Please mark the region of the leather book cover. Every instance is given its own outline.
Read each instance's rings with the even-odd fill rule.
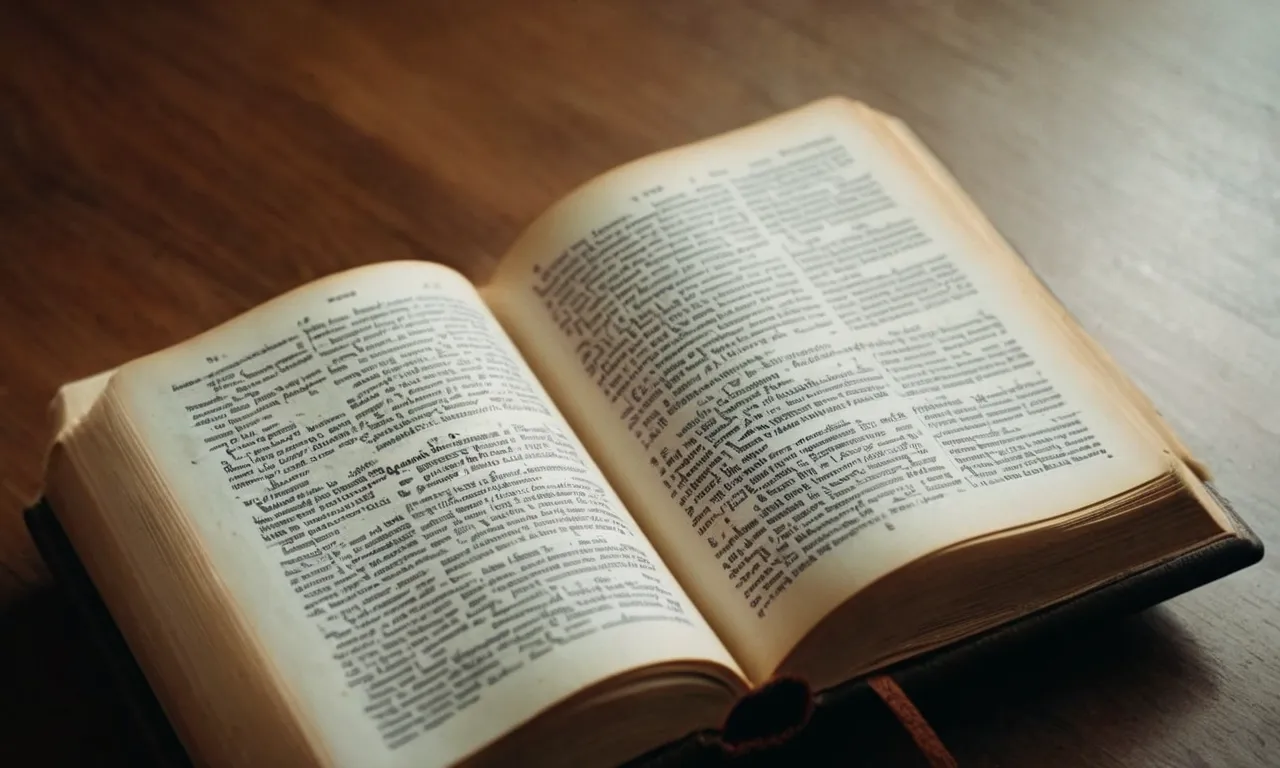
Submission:
[[[812,695],[802,685],[778,686],[745,700],[730,716],[722,731],[697,733],[653,751],[630,763],[628,768],[773,764],[836,754],[849,755],[862,738],[880,738],[897,724],[863,677]],[[1047,608],[973,638],[900,663],[877,673],[890,676],[909,694],[946,684],[947,671],[977,663],[989,663],[994,656],[1086,624],[1140,611],[1256,563],[1264,553],[1260,539],[1219,496],[1236,526],[1238,538],[1222,540],[1098,587],[1074,599]],[[25,511],[25,519],[34,542],[101,654],[101,662],[117,688],[122,705],[129,708],[138,722],[138,744],[159,766],[185,766],[191,763],[122,637],[50,507],[43,501]]]

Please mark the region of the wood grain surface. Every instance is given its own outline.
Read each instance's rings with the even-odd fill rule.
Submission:
[[[1198,0],[757,2],[416,1],[369,3],[236,0],[179,3],[34,1],[0,6],[0,650],[0,761],[8,765],[100,765],[126,756],[131,732],[26,535],[19,513],[39,489],[47,403],[57,385],[178,341],[311,278],[354,264],[393,258],[438,259],[480,278],[526,222],[570,187],[617,163],[715,133],[831,93],[847,94],[901,117],[921,135],[1066,304],[1147,390],[1272,550],[1262,564],[1136,617],[1081,633],[982,673],[922,706],[965,766],[1275,766],[1280,759],[1280,345],[1280,5],[1265,0],[1207,3]],[[885,760],[912,762],[910,750],[890,747]]]

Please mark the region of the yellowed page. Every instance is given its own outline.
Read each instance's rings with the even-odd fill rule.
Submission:
[[[1060,514],[1131,488],[1169,470],[1169,461],[1072,354],[1067,338],[1021,281],[992,266],[982,250],[988,243],[954,226],[919,180],[894,163],[848,101],[828,100],[722,137],[631,164],[585,185],[538,220],[512,249],[482,292],[668,562],[753,680],[763,679],[811,626],[858,588],[913,559],[951,543]]]
[[[868,125],[879,123],[880,129],[891,136],[889,143],[897,145],[898,158],[934,180],[937,194],[946,198],[943,202],[973,230],[974,234],[986,238],[990,247],[986,252],[995,260],[1024,277],[1029,289],[1040,295],[1047,307],[1089,352],[1099,370],[1117,390],[1119,395],[1129,401],[1181,461],[1202,481],[1211,480],[1211,469],[1195,457],[1148,397],[1119,366],[1107,350],[1085,331],[1051,292],[1035,276],[1031,269],[1017,254],[959,186],[954,178],[907,125],[900,120],[862,107]]]
[[[108,393],[109,374],[64,386],[54,403],[56,440],[49,453],[43,492],[128,646],[192,760],[199,765],[332,765],[322,743],[310,730],[311,722],[299,715],[291,689],[283,684],[228,599],[220,579],[169,500],[146,455],[129,436],[131,428]]]
[[[554,703],[610,676],[653,664],[700,665],[733,686],[737,667],[635,524],[466,279],[449,269],[428,264],[390,263],[349,272],[300,289],[190,342],[121,367],[106,390],[118,401],[231,596],[336,765],[448,765],[486,745]]]

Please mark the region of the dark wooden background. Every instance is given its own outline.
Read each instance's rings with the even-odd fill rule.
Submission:
[[[58,383],[99,371],[189,336],[310,278],[361,262],[404,257],[441,260],[480,277],[525,223],[571,186],[621,161],[724,130],[830,93],[848,94],[902,117],[925,139],[1070,308],[1148,391],[1275,552],[1280,535],[1280,6],[1267,0],[1210,3],[1194,0],[775,2],[305,2],[301,1],[113,2],[35,0],[0,6],[0,707],[0,763],[51,765],[103,764],[126,754],[129,728],[24,531],[19,512],[39,489],[46,404]],[[1089,630],[962,678],[950,692],[925,698],[924,709],[965,766],[1275,766],[1280,759],[1280,560],[1272,553],[1262,564],[1132,619]]]

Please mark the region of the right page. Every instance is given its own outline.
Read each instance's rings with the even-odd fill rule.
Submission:
[[[863,110],[846,100],[827,100],[721,137],[633,163],[596,179],[553,207],[515,245],[482,292],[647,533],[747,673],[757,682],[767,677],[804,634],[859,588],[917,558],[956,542],[1051,518],[1126,491],[1170,471],[1172,456],[1096,372],[1081,350],[1027,283],[928,193],[927,184],[881,142]]]

